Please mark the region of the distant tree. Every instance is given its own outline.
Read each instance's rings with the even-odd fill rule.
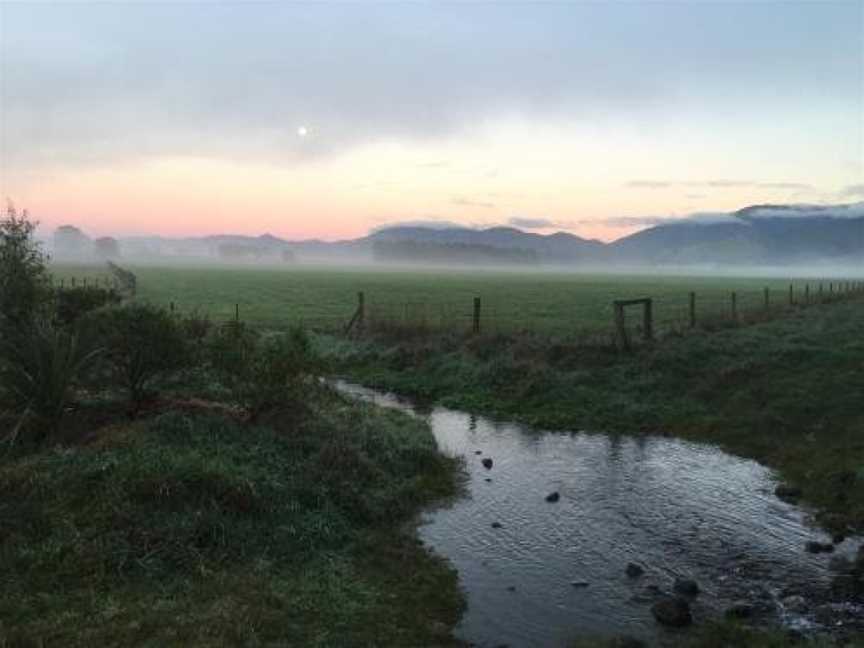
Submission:
[[[6,337],[13,331],[22,331],[30,326],[49,296],[50,282],[46,267],[47,258],[34,236],[37,223],[31,221],[26,210],[19,213],[10,201],[0,222],[0,334]]]
[[[93,243],[95,253],[102,259],[115,259],[120,257],[120,247],[118,242],[115,238],[109,237],[103,237],[95,240]]]
[[[54,254],[58,259],[77,260],[85,260],[91,257],[93,251],[91,239],[78,228],[71,225],[65,225],[59,227],[55,230],[53,238],[54,250]]]
[[[238,260],[243,261],[254,260],[258,260],[265,254],[265,250],[260,246],[254,244],[238,243],[224,243],[218,246],[217,253],[220,258],[227,260]]]

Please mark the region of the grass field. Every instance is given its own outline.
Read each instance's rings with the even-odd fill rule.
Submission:
[[[216,321],[232,319],[238,304],[241,319],[259,327],[281,329],[298,320],[317,330],[332,331],[344,327],[356,308],[358,290],[365,293],[369,320],[390,324],[469,330],[474,297],[482,298],[482,326],[485,332],[529,331],[546,334],[572,336],[609,331],[612,323],[612,300],[651,296],[654,300],[655,326],[660,333],[684,325],[688,322],[689,292],[697,294],[697,317],[703,321],[727,318],[731,315],[731,294],[734,290],[740,315],[764,311],[764,288],[770,288],[772,308],[786,308],[792,283],[796,301],[803,302],[805,286],[809,284],[811,301],[817,297],[820,280],[725,277],[701,277],[466,270],[423,271],[341,267],[245,268],[216,266],[172,268],[131,267],[139,279],[139,298],[166,306],[172,301],[180,312],[198,311]],[[55,266],[55,275],[68,283],[73,276],[80,282],[109,276],[103,267]],[[826,295],[831,282],[838,289],[837,280],[821,280]]]

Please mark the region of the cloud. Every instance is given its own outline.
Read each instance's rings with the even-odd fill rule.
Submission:
[[[620,216],[616,217],[611,217],[599,220],[586,220],[578,221],[580,225],[602,224],[609,227],[620,228],[645,227],[649,227],[668,224],[674,222],[679,222],[681,218],[665,216]]]
[[[455,197],[451,199],[451,204],[459,206],[489,209],[494,209],[498,206],[492,202],[479,201],[466,197]]]
[[[792,182],[763,182],[756,185],[760,187],[772,189],[793,189],[805,191],[806,190],[812,190],[815,188],[811,185],[806,183]]]
[[[640,180],[626,182],[626,186],[634,188],[650,188],[655,189],[672,187],[674,183],[666,181]]]
[[[721,189],[752,187],[763,189],[811,191],[816,188],[807,183],[779,181],[759,181],[743,179],[706,179],[708,180],[690,181],[642,180],[635,180],[627,182],[625,186],[632,188],[643,188],[656,189],[676,187],[695,187]]]
[[[253,156],[285,164],[340,152],[362,143],[404,139],[425,140],[464,135],[491,119],[515,115],[562,120],[610,113],[643,114],[653,105],[658,107],[669,90],[624,63],[598,68],[594,63],[599,51],[613,50],[602,37],[590,43],[574,37],[571,28],[599,11],[584,8],[486,7],[466,3],[444,8],[430,3],[136,3],[13,3],[3,8],[5,164],[101,164],[153,156]],[[614,16],[610,17],[598,31],[617,32]],[[482,25],[483,48],[477,48],[478,32],[467,25]],[[300,125],[308,127],[313,137],[297,137]]]
[[[512,217],[507,221],[507,225],[523,229],[545,229],[549,228],[562,227],[562,225],[554,221],[548,219],[540,218]]]
[[[794,205],[777,205],[755,206],[747,208],[738,212],[741,216],[751,219],[766,218],[864,218],[864,201],[849,204],[831,205],[810,205],[806,204]]]
[[[840,193],[842,196],[851,197],[864,197],[864,184],[853,184],[845,187]]]

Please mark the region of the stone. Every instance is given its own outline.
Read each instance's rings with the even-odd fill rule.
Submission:
[[[815,541],[809,541],[805,544],[805,548],[807,552],[816,554],[821,553],[829,553],[834,551],[834,546],[829,543],[823,543]]]
[[[586,581],[580,581],[576,580],[578,581],[571,581],[571,586],[575,588],[582,588],[587,587],[591,584],[590,583]]]
[[[482,465],[487,469],[491,469],[493,466],[493,460],[490,458],[486,458],[482,459]]]
[[[803,492],[800,488],[786,484],[780,484],[775,489],[775,496],[782,500],[793,501],[798,499],[803,496]]]
[[[807,607],[806,599],[802,596],[797,594],[787,596],[781,599],[781,604],[787,611],[795,613],[802,613],[806,611]]]
[[[545,501],[550,503],[554,503],[559,501],[560,497],[560,494],[556,491],[551,493],[546,496]]]
[[[644,570],[641,566],[634,563],[628,563],[625,572],[628,577],[633,578],[637,578],[644,574]]]
[[[655,603],[651,608],[652,615],[660,624],[672,627],[684,627],[689,626],[692,622],[692,616],[689,604],[686,600],[678,597],[666,597]]]
[[[482,453],[482,451],[480,450],[475,450],[475,455],[481,455]]]
[[[496,521],[496,522],[491,523],[491,527],[494,529],[498,529],[502,528],[503,525],[499,522]]]
[[[676,593],[692,597],[697,596],[700,592],[700,588],[697,582],[691,579],[679,578],[674,581],[673,589]]]

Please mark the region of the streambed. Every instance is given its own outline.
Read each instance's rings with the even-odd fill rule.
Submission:
[[[721,616],[734,603],[747,602],[765,623],[779,623],[802,632],[820,631],[864,616],[864,611],[850,606],[829,606],[825,599],[833,574],[829,567],[832,556],[853,556],[861,540],[848,538],[830,554],[808,554],[804,548],[808,541],[830,542],[832,538],[809,524],[806,510],[776,498],[773,472],[758,463],[730,455],[713,446],[660,437],[546,432],[439,407],[424,409],[404,399],[340,381],[336,388],[355,397],[426,418],[443,452],[464,458],[468,475],[465,497],[425,515],[419,528],[420,539],[456,567],[469,606],[455,633],[476,646],[565,646],[572,638],[627,635],[662,644],[684,631],[659,626],[650,612],[653,601],[672,590],[676,577],[696,580],[702,592],[691,599],[695,621]],[[625,574],[629,562],[641,566],[645,572],[636,578]],[[557,502],[545,501],[553,491],[561,495]],[[492,468],[485,467],[482,459],[492,459]]]

